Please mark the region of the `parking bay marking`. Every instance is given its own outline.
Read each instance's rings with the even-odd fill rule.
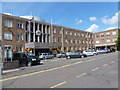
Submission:
[[[88,73],[84,73],[82,74],[78,75],[80,76],[75,76],[78,78],[82,76],[84,76]]]
[[[96,68],[92,69],[92,71],[95,71],[99,69],[100,68]]]
[[[107,64],[102,65],[105,67],[109,65]]]
[[[49,88],[54,88],[64,84],[68,82],[65,81],[63,82],[58,84],[51,87]]]
[[[111,64],[115,62],[116,61],[112,61],[110,62]]]

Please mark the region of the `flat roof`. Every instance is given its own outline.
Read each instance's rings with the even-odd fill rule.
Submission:
[[[68,29],[79,31],[80,31],[93,34],[92,32],[89,32],[81,30],[68,27],[55,24],[52,24],[53,26],[54,28],[54,26],[63,28]],[[24,18],[19,16],[15,16],[2,13],[3,16],[14,17],[12,18],[19,19],[29,21],[31,19]],[[42,24],[44,24],[51,25],[51,23],[44,22],[36,21],[35,19],[35,22]]]

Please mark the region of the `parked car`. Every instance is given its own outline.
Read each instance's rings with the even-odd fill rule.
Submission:
[[[111,48],[110,47],[110,52],[115,52],[115,49]]]
[[[87,57],[87,55],[83,53],[81,53],[80,52],[81,58],[86,57]]]
[[[66,53],[66,57],[67,59],[74,58],[81,58],[81,54],[79,52],[75,51],[71,51]]]
[[[60,58],[66,57],[66,53],[60,52],[62,53],[57,54],[57,57]]]
[[[87,55],[83,53],[83,50],[81,50],[80,53],[82,58],[85,57],[87,57]]]
[[[19,60],[20,67],[21,66],[25,64],[26,66],[30,66],[34,64],[40,64],[40,59],[37,57],[32,53],[28,52],[24,52],[20,53],[18,52],[14,52],[13,55],[13,60]]]
[[[54,58],[54,55],[47,53],[40,53],[39,55],[39,59],[44,59],[42,60],[46,59],[50,59]]]
[[[82,52],[88,56],[98,55],[99,53],[93,50],[85,50]]]
[[[108,50],[102,49],[98,49],[97,52],[100,53],[108,53]]]

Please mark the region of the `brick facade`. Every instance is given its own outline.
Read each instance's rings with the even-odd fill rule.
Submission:
[[[114,49],[116,44],[115,41],[117,40],[118,36],[118,29],[117,28],[115,29],[108,30],[106,31],[98,32],[94,34],[95,38],[94,39],[95,43],[94,41],[95,45],[95,47],[104,47],[105,45],[109,47],[114,47]]]
[[[11,45],[11,49],[13,50],[17,50],[18,51],[19,52],[24,52],[26,48],[31,47],[32,47],[32,52],[35,53],[35,52],[40,50],[41,49],[47,49],[51,50],[53,49],[58,50],[64,52],[66,52],[72,50],[83,50],[91,48],[95,48],[95,46],[97,47],[102,44],[107,44],[111,43],[113,44],[112,40],[113,38],[117,38],[118,33],[117,29],[101,32],[96,33],[92,33],[84,31],[71,28],[66,27],[53,24],[52,23],[52,28],[50,23],[49,23],[37,21],[31,22],[30,24],[29,23],[30,19],[27,19],[15,16],[8,15],[2,14],[2,47],[3,51],[5,50],[7,45]],[[5,33],[8,32],[12,33],[12,39],[10,40],[5,39]],[[102,42],[99,40],[103,39],[107,39],[110,38],[111,42],[97,43],[95,42],[97,41]],[[12,22],[12,26],[10,27],[6,27],[5,25],[5,21],[8,20]],[[36,34],[37,29],[39,29],[42,33],[40,37],[39,35],[39,40]],[[101,33],[103,33],[105,34],[104,37],[101,37],[97,38],[96,35],[99,35],[99,37]],[[21,35],[22,36],[21,39],[19,35],[19,38],[22,40],[17,40],[17,34]],[[113,30],[114,31],[116,31],[116,35],[112,35]],[[107,31],[108,32],[110,32],[110,35],[108,36],[106,36]],[[34,29],[33,30],[33,32],[31,34],[30,28]],[[20,50],[18,50],[17,49],[20,45]],[[32,22],[33,25],[32,27],[28,25],[30,25],[31,25]],[[10,37],[9,35],[7,36],[6,34],[6,37]],[[3,54],[2,52],[4,59],[4,51]],[[45,45],[41,47],[40,45]],[[53,47],[50,45],[54,45]],[[35,44],[40,43],[37,45]],[[31,40],[32,37],[32,42]],[[29,36],[26,36],[27,35]]]

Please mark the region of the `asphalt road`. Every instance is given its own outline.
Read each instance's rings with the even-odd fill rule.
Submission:
[[[4,74],[2,80],[1,78],[0,82],[2,82],[2,87],[5,88],[118,88],[118,54],[116,51],[115,53],[103,54],[95,56],[93,56],[85,58],[67,59],[57,59],[57,58],[44,61],[43,65],[38,65],[30,67],[24,67],[21,69],[15,72],[8,73]]]

